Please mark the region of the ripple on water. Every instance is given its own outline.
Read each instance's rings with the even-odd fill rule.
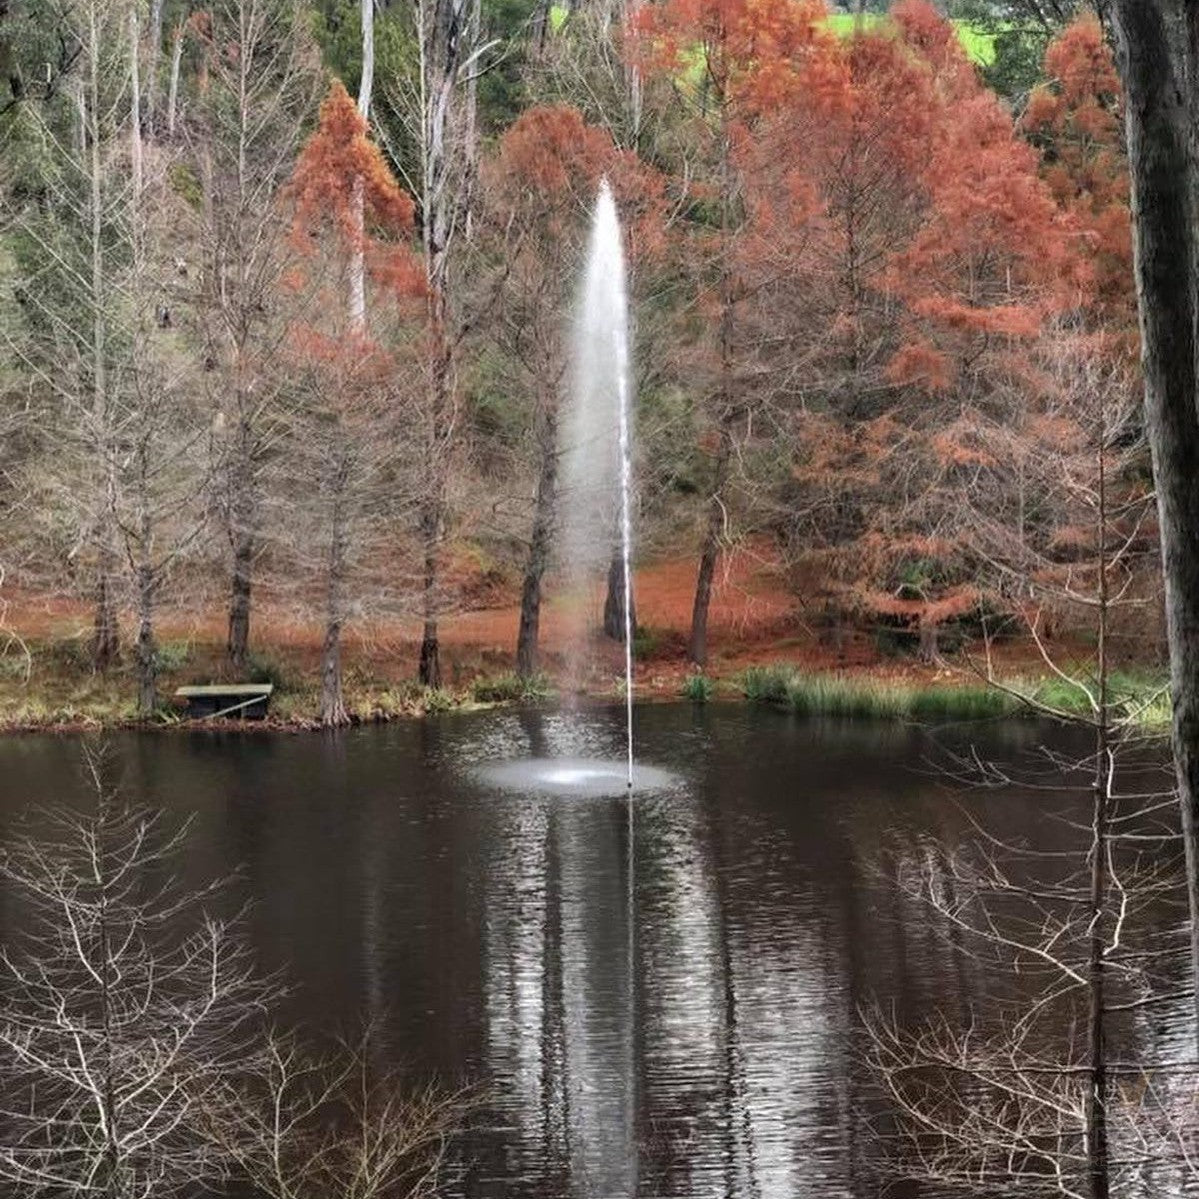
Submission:
[[[627,789],[627,763],[619,759],[610,760],[575,758],[526,758],[486,764],[478,769],[478,776],[487,783],[503,791],[589,798],[615,797],[624,795]],[[633,788],[635,793],[666,790],[678,785],[678,776],[664,770],[635,763],[633,774]]]

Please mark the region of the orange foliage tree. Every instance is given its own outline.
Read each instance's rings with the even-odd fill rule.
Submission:
[[[756,406],[784,430],[791,449],[787,477],[776,490],[776,526],[807,567],[810,587],[903,630],[919,631],[924,652],[933,654],[937,626],[974,608],[978,596],[956,496],[961,482],[990,465],[978,437],[998,408],[1018,398],[1029,346],[1049,316],[1074,302],[1082,277],[1068,251],[1071,224],[1040,177],[1037,154],[1021,139],[1007,111],[982,85],[950,26],[925,0],[900,0],[887,22],[838,38],[822,34],[803,5],[780,17],[773,6],[738,6],[735,45],[746,49],[726,84],[736,104],[728,157],[736,172],[744,220],[730,252],[739,300],[740,400],[757,388]],[[781,474],[775,462],[753,472],[758,480]]]
[[[287,497],[288,529],[300,518],[291,547],[323,585],[324,628],[320,722],[333,726],[349,720],[342,689],[341,634],[351,612],[363,606],[364,596],[349,594],[354,571],[368,538],[386,528],[386,517],[406,500],[403,483],[413,472],[404,469],[405,440],[400,434],[406,398],[400,388],[407,327],[419,318],[425,278],[420,261],[410,245],[414,205],[392,176],[355,104],[340,82],[334,82],[321,108],[318,125],[301,152],[290,187],[294,210],[292,234],[300,263],[290,283],[301,288],[318,279],[317,319],[295,324],[290,341],[293,366],[305,394],[295,438],[296,485]],[[351,274],[358,254],[365,263],[366,280],[372,292],[373,336],[364,328],[349,299]],[[362,195],[363,222],[356,220],[357,195]]]
[[[1048,46],[1044,66],[1046,81],[1030,95],[1022,126],[1042,154],[1044,178],[1057,204],[1074,221],[1072,251],[1087,267],[1089,274],[1085,305],[1093,322],[1122,326],[1132,339],[1135,335],[1136,301],[1133,277],[1129,175],[1124,148],[1120,85],[1112,54],[1095,16],[1086,13],[1061,32]]]
[[[754,414],[761,390],[752,384],[754,354],[742,318],[754,284],[745,274],[742,243],[747,234],[746,183],[739,148],[751,144],[761,99],[787,72],[819,55],[832,36],[821,31],[827,8],[818,0],[805,0],[785,5],[761,5],[749,0],[669,0],[639,8],[629,24],[629,50],[649,83],[649,103],[683,104],[681,128],[686,146],[678,165],[678,183],[683,193],[686,235],[676,244],[692,298],[680,316],[681,350],[675,366],[693,391],[697,452],[704,461],[700,487],[706,507],[688,647],[690,659],[702,667],[708,656],[708,614],[720,554],[732,539],[731,501],[737,462],[743,462],[755,427]]]

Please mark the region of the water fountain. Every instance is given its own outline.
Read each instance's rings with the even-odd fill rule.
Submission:
[[[572,586],[584,590],[604,574],[611,557],[615,533],[623,576],[623,618],[625,750],[622,761],[584,758],[529,759],[492,765],[483,772],[488,781],[505,789],[535,789],[546,793],[609,796],[669,784],[669,774],[636,764],[634,754],[634,696],[631,573],[632,529],[632,396],[628,305],[622,232],[612,191],[606,181],[601,183],[591,228],[586,267],[575,324],[572,384],[563,415],[562,513],[561,554]],[[631,837],[632,804],[629,811]]]

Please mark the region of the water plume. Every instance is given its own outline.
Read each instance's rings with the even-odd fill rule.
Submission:
[[[600,577],[617,547],[622,565],[628,788],[634,781],[631,559],[632,547],[631,488],[631,384],[627,287],[622,234],[612,191],[605,179],[600,187],[590,235],[586,268],[575,325],[573,382],[564,421],[562,554],[573,588],[584,589]]]

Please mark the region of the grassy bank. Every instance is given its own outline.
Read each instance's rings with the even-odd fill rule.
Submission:
[[[1055,714],[1084,717],[1093,711],[1084,671],[1078,672],[1082,687],[1057,676],[1038,678],[1019,676],[1003,679],[1000,686],[966,679],[950,682],[898,682],[870,677],[804,673],[786,664],[751,667],[741,677],[741,692],[748,701],[782,708],[800,715],[842,718],[942,722],[1005,718],[1037,718]],[[1117,672],[1109,680],[1110,704],[1115,713],[1145,730],[1169,728],[1170,706],[1164,678],[1148,673]],[[702,687],[690,679],[686,691],[699,700]]]
[[[785,663],[761,665],[729,664],[712,675],[682,673],[682,650],[671,650],[663,657],[638,664],[638,698],[687,698],[695,702],[739,698],[809,716],[937,723],[1003,718],[1020,719],[1038,714],[1020,694],[1065,714],[1083,714],[1089,709],[1085,693],[1057,678],[1014,674],[1006,680],[1007,691],[961,675],[925,672],[910,663],[907,676],[896,679],[894,663],[866,665],[852,673],[822,672]],[[27,653],[0,655],[0,731],[48,729],[78,730],[142,726],[134,706],[135,679],[128,665],[99,676],[91,671],[85,644],[75,637],[29,643]],[[524,681],[505,669],[509,655],[496,650],[454,664],[449,686],[431,690],[412,680],[416,662],[394,652],[356,652],[346,664],[344,687],[346,706],[354,723],[370,723],[501,704],[535,704],[555,699],[555,681],[547,675]],[[244,681],[273,683],[269,721],[256,727],[304,729],[316,726],[319,709],[319,657],[312,649],[279,648],[253,659]],[[229,681],[222,646],[166,641],[159,653],[159,691],[164,704],[149,723],[169,727],[185,720],[170,698],[180,684]],[[1160,677],[1146,672],[1117,674],[1112,677],[1113,704],[1147,730],[1166,728],[1171,715]],[[591,675],[591,697],[610,700],[623,693],[610,666]]]
[[[20,651],[0,655],[0,732],[47,730],[67,731],[186,724],[196,727],[173,701],[174,690],[182,684],[230,682],[221,647],[179,641],[163,643],[158,654],[160,709],[148,720],[140,720],[135,701],[136,679],[128,663],[101,674],[92,672],[85,643],[75,638],[26,642]],[[409,662],[382,655],[374,660],[358,659],[346,668],[344,683],[345,704],[354,723],[376,723],[452,710],[512,703],[538,703],[553,698],[555,693],[548,678],[520,679],[509,673],[492,673],[481,666],[442,688],[426,688],[404,673],[410,669]],[[271,683],[274,687],[268,720],[243,727],[307,729],[316,726],[319,709],[319,671],[309,653],[277,651],[253,657],[242,681]]]

